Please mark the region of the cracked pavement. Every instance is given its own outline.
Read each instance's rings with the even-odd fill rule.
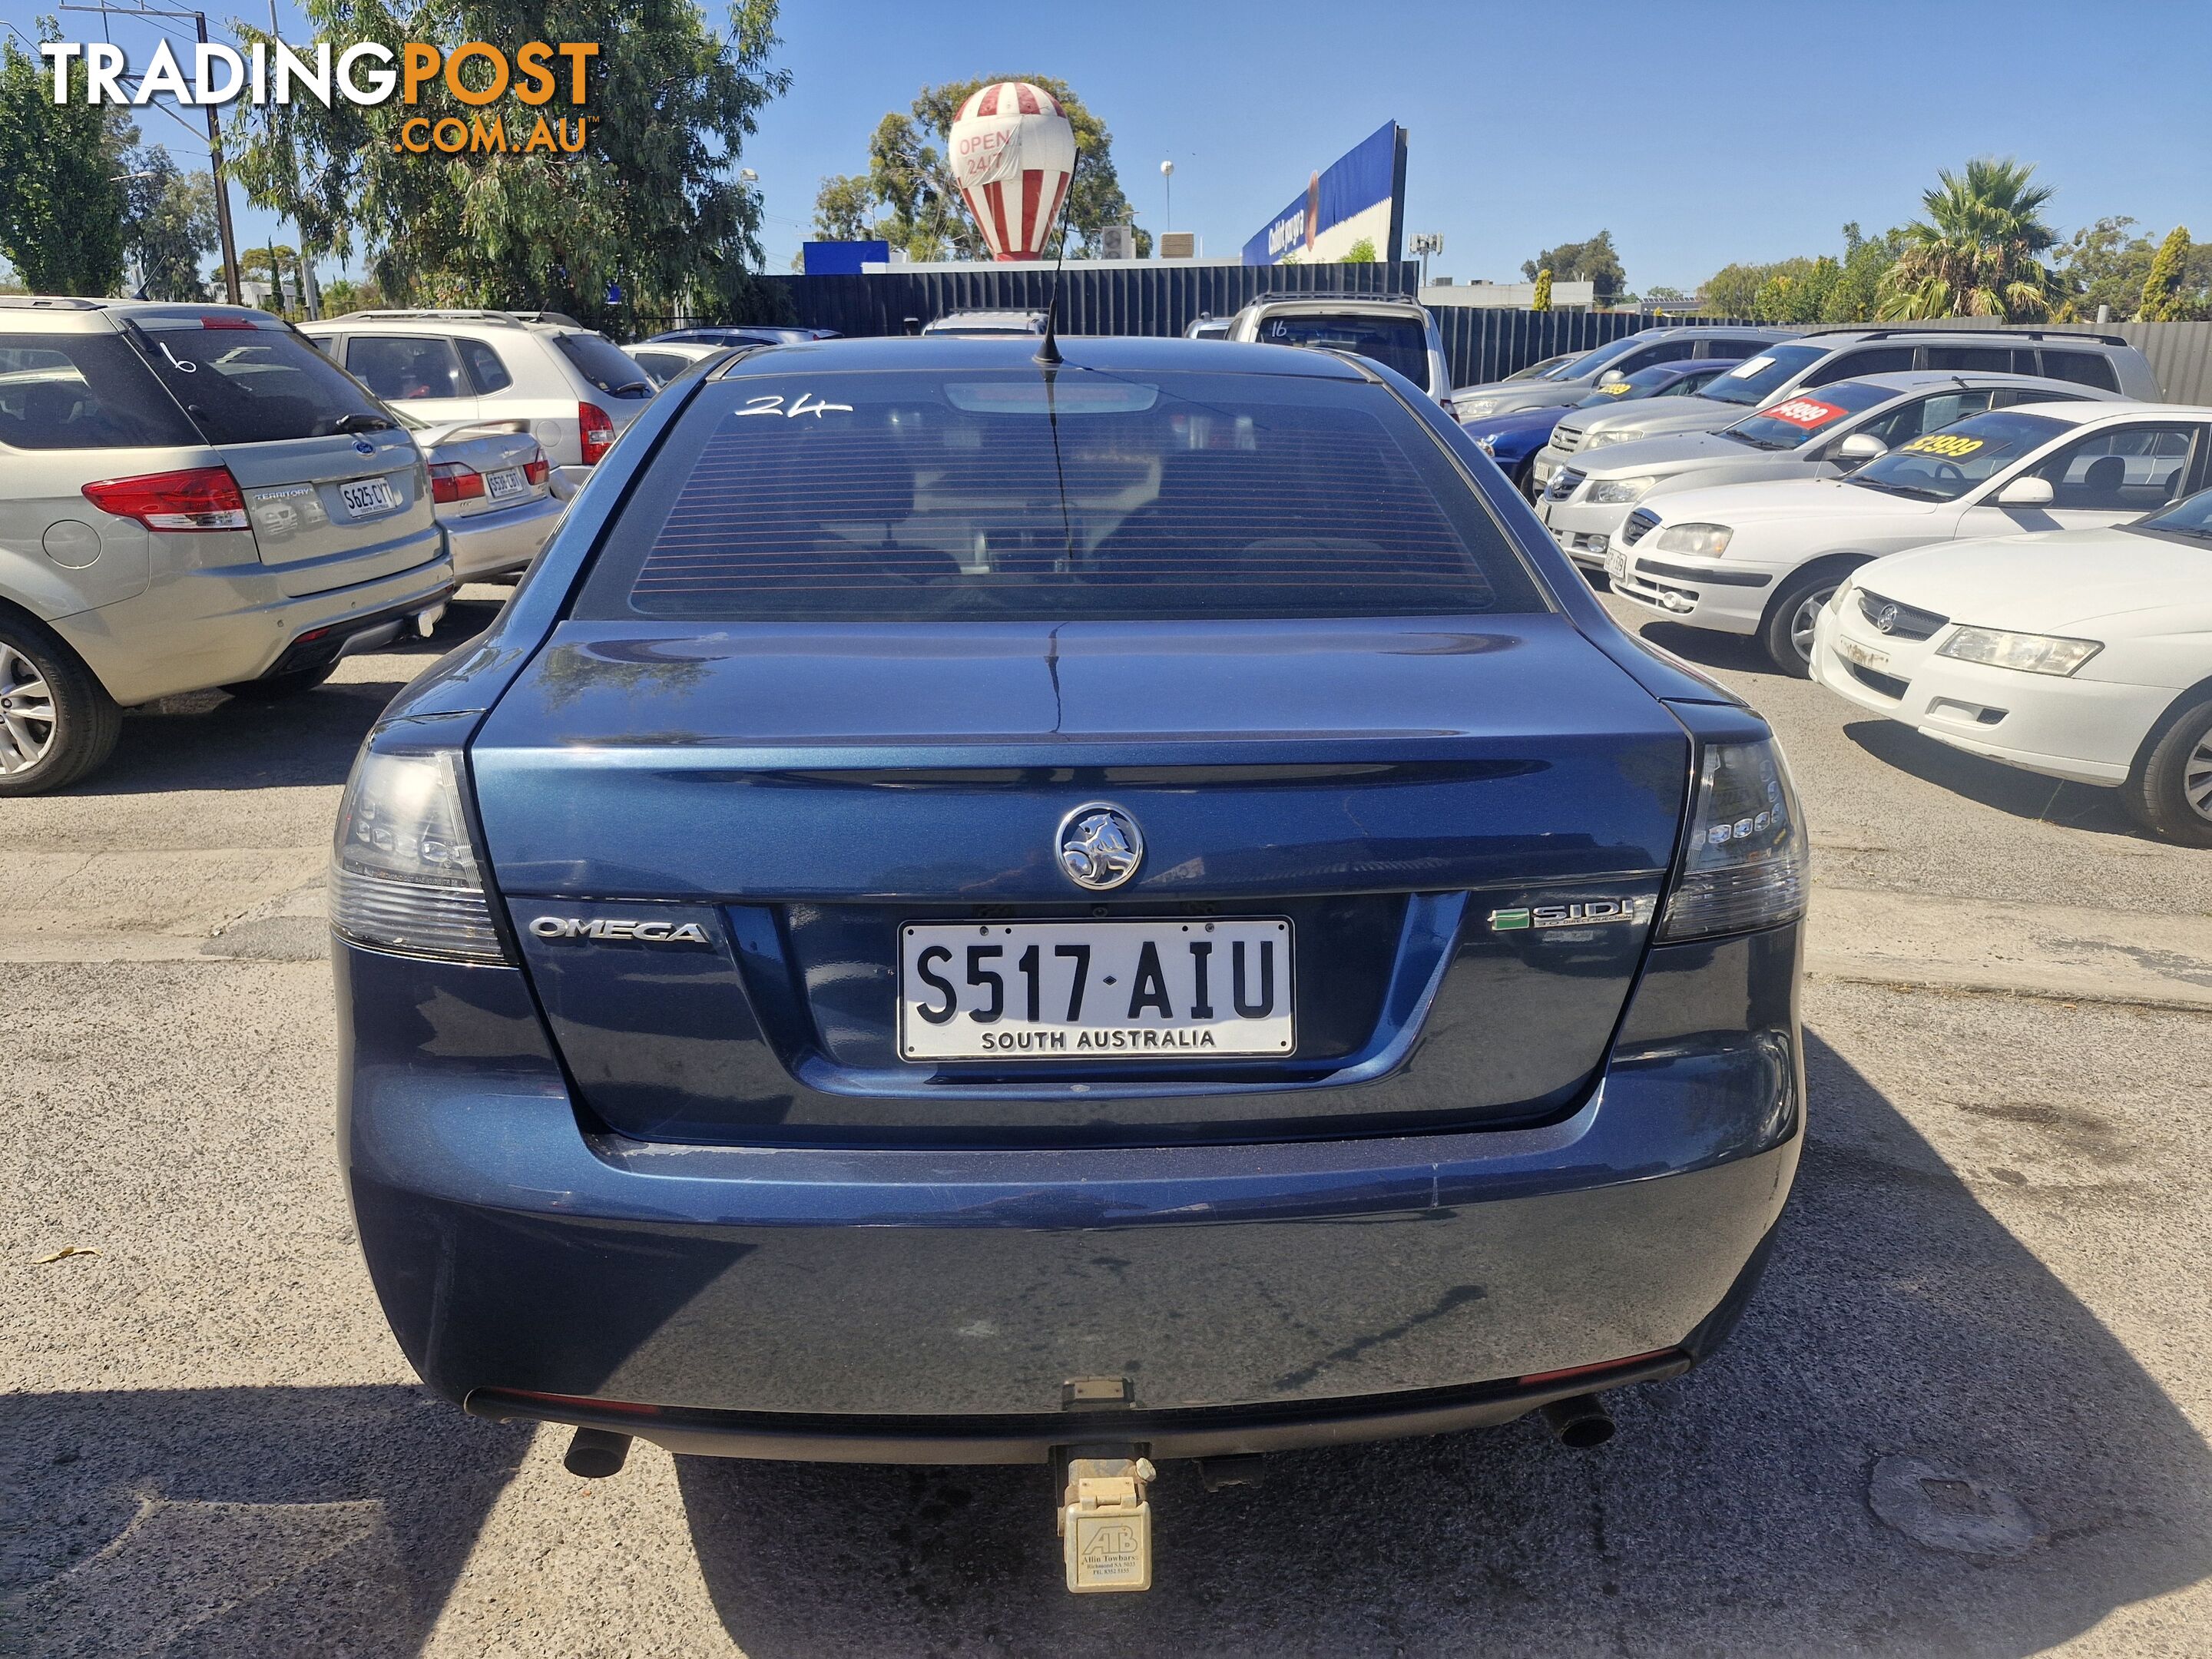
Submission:
[[[118,1656],[1066,1653],[1731,1655],[2200,1655],[2212,1649],[2211,1252],[2202,1060],[2212,1038],[2212,857],[2136,837],[2107,797],[1957,756],[1771,674],[1733,644],[1653,623],[1646,631],[1743,690],[1783,732],[1814,830],[1816,894],[1807,1003],[1813,1126],[1796,1197],[1763,1291],[1730,1348],[1692,1376],[1615,1396],[1621,1433],[1600,1452],[1567,1452],[1528,1421],[1496,1431],[1274,1458],[1265,1486],[1205,1494],[1194,1468],[1170,1463],[1154,1490],[1158,1588],[1143,1598],[1066,1596],[1041,1470],[860,1468],[678,1460],[641,1445],[617,1480],[580,1482],[560,1468],[561,1434],[477,1422],[422,1395],[385,1328],[354,1249],[330,1138],[334,1036],[319,910],[325,836],[354,744],[398,684],[490,614],[475,590],[434,645],[349,659],[331,687],[287,707],[185,697],[130,717],[115,763],[72,795],[0,804],[9,898],[0,941],[9,985],[0,1038],[0,1654]]]

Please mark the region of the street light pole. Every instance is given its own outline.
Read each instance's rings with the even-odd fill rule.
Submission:
[[[1172,229],[1172,178],[1175,169],[1173,160],[1164,160],[1159,164],[1165,191],[1165,201],[1163,234]]]

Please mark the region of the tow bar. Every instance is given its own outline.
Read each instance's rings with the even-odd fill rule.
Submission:
[[[1062,1541],[1067,1589],[1077,1594],[1148,1590],[1152,1586],[1151,1512],[1146,1489],[1156,1477],[1155,1467],[1133,1445],[1081,1445],[1054,1449],[1053,1462],[1054,1485],[1059,1496],[1058,1528]]]

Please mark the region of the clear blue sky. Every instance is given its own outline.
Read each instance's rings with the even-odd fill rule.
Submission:
[[[1875,231],[1911,217],[1936,169],[1983,153],[2019,155],[2057,190],[2051,216],[2068,229],[2105,214],[2129,214],[2158,234],[2180,222],[2212,240],[2212,8],[2207,1],[1826,0],[1817,4],[1717,0],[1679,4],[1328,3],[962,6],[890,0],[785,0],[779,61],[793,76],[743,160],[762,177],[769,270],[784,270],[805,234],[821,176],[860,169],[873,123],[928,83],[988,73],[1043,72],[1065,77],[1114,132],[1115,160],[1142,224],[1163,228],[1160,160],[1175,161],[1173,228],[1200,231],[1209,255],[1230,255],[1327,161],[1389,118],[1410,129],[1408,228],[1444,234],[1442,274],[1508,281],[1539,248],[1610,228],[1633,287],[1692,287],[1724,263],[1832,251],[1846,219]],[[178,154],[204,154],[179,123],[147,111],[140,125]],[[27,31],[52,0],[0,0],[0,19]],[[136,59],[151,46],[147,24],[113,25]],[[270,222],[239,199],[242,238],[263,240]],[[63,12],[65,34],[99,39],[97,17]],[[220,15],[264,18],[268,0],[246,0]]]

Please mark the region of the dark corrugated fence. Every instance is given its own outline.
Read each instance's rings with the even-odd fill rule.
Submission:
[[[1174,265],[1088,268],[1080,260],[1064,266],[1059,285],[1060,325],[1067,334],[1176,337],[1201,316],[1227,317],[1261,295],[1277,293],[1411,294],[1418,284],[1419,264]],[[855,336],[889,336],[959,310],[1043,309],[1054,280],[1050,267],[1006,264],[951,271],[895,271],[864,276],[777,276],[761,279],[787,295],[800,323]],[[1460,307],[1434,307],[1455,386],[1497,378],[1560,352],[1586,349],[1626,333],[1667,322],[1718,319],[1668,319],[1628,313],[1546,313]]]

